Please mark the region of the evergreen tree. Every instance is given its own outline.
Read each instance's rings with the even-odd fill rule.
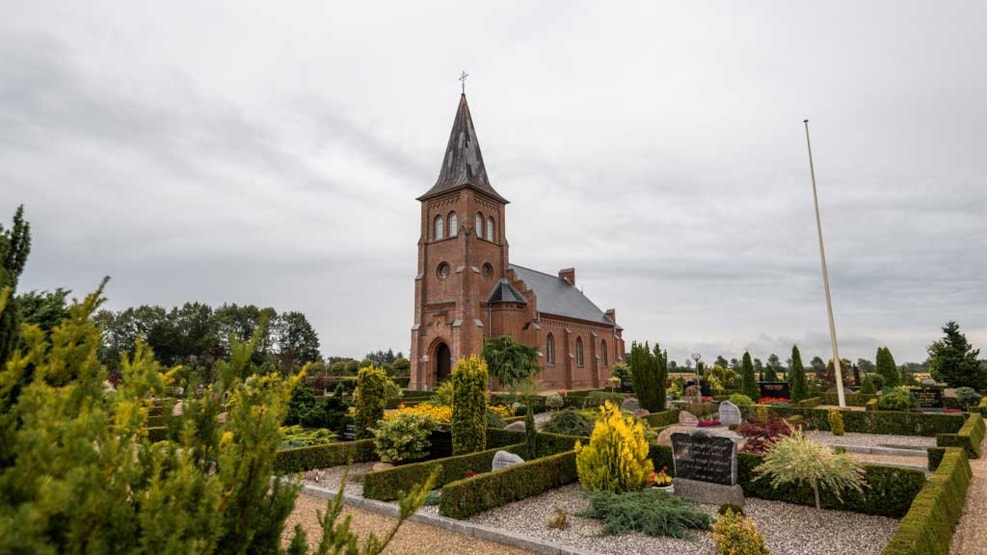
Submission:
[[[888,347],[878,347],[876,355],[876,373],[882,376],[885,387],[896,387],[901,384],[900,374],[890,351]]]
[[[659,412],[665,410],[665,397],[667,374],[667,352],[662,352],[657,342],[652,353],[648,343],[640,344],[633,341],[630,359],[632,383],[641,407],[651,412]]]
[[[942,329],[945,335],[942,339],[931,344],[928,348],[929,356],[929,369],[933,378],[945,382],[951,387],[969,387],[979,390],[987,389],[987,367],[978,360],[980,349],[974,349],[960,329],[956,322],[950,320]]]
[[[793,402],[807,399],[809,394],[806,373],[802,363],[801,356],[797,345],[793,345],[791,359],[791,399]]]
[[[785,368],[777,354],[772,353],[768,358],[765,375],[767,381],[778,381],[778,374],[784,372]]]
[[[487,365],[490,375],[497,380],[499,385],[509,390],[513,393],[519,385],[533,378],[541,369],[538,365],[538,347],[529,346],[514,340],[511,336],[506,335],[485,340],[482,355]]]
[[[488,374],[486,361],[476,355],[458,361],[451,376],[454,385],[451,424],[453,455],[462,455],[481,451],[486,448],[486,401]]]
[[[0,223],[0,289],[7,287],[11,289],[5,307],[0,313],[0,367],[2,367],[11,356],[18,345],[20,326],[16,297],[14,298],[19,277],[23,270],[30,251],[30,226],[23,218],[24,206],[19,206],[15,213],[12,228],[6,231]]]
[[[757,383],[752,361],[751,357],[749,352],[745,352],[741,364],[741,392],[750,398],[755,400],[760,398],[760,390]]]

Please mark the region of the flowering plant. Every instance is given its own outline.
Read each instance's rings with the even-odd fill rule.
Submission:
[[[698,427],[713,427],[720,426],[721,422],[716,419],[711,419],[707,420],[700,420],[698,423]]]
[[[558,394],[563,397],[565,397],[567,393],[568,392],[564,389],[560,389],[559,391],[558,389]]]
[[[701,398],[702,402],[706,403],[707,402],[712,402],[713,400],[714,399],[710,396],[702,396]]]
[[[666,487],[672,485],[672,478],[667,473],[667,466],[663,466],[660,472],[651,472],[649,479],[649,483],[658,487]]]
[[[776,404],[790,404],[790,399],[782,397],[761,397],[759,400],[759,404],[765,405]]]

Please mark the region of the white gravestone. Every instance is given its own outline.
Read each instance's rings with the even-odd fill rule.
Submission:
[[[742,418],[740,410],[736,405],[728,401],[720,402],[719,411],[719,419],[722,425],[730,426],[731,425],[738,425],[742,422]]]

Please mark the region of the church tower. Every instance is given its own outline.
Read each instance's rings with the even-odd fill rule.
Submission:
[[[421,204],[421,230],[418,245],[418,271],[415,281],[415,308],[411,342],[411,389],[433,389],[437,382],[450,374],[455,361],[482,352],[484,339],[490,334],[487,300],[494,285],[507,276],[509,268],[505,210],[508,201],[491,186],[484,164],[466,98],[464,93],[460,99],[438,179],[428,191],[417,199]]]

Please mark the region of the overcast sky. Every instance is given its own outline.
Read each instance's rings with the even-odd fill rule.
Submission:
[[[460,70],[470,73],[466,90],[491,183],[506,199],[511,262],[550,272],[574,265],[579,286],[602,309],[614,307],[627,339],[658,341],[680,362],[693,352],[738,358],[745,348],[764,360],[773,351],[785,359],[796,341],[806,359],[831,352],[802,119],[809,118],[841,357],[873,359],[878,345],[889,345],[898,362],[920,361],[946,321],[955,319],[976,345],[987,348],[987,189],[984,179],[987,116],[987,4],[980,2],[392,2],[0,2],[0,220],[7,226],[17,205],[24,203],[35,241],[20,290],[68,288],[81,297],[109,274],[108,306],[245,303],[304,312],[319,332],[323,354],[357,356],[378,348],[409,351],[420,210],[416,198],[435,182],[458,99]]]

